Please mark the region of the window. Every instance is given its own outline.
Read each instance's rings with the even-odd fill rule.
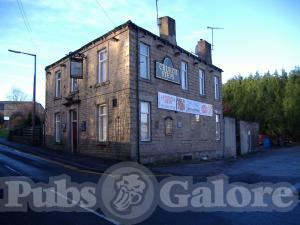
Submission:
[[[55,141],[56,143],[60,143],[61,141],[61,120],[60,113],[56,113],[55,116]]]
[[[167,117],[166,119],[165,117],[165,135],[167,136],[171,136],[173,133],[173,119],[171,117]]]
[[[139,46],[139,68],[140,77],[147,79],[150,79],[149,59],[149,46],[146,45],[142,43],[140,43]]]
[[[98,53],[98,83],[102,83],[107,81],[108,80],[107,71],[107,65],[108,67],[107,60],[107,51],[105,48]]]
[[[71,88],[71,92],[75,92],[78,91],[78,80],[73,78],[71,78],[71,85],[70,83]]]
[[[216,116],[216,140],[220,140],[221,138],[221,125],[220,118],[220,114],[218,114],[214,115]]]
[[[181,85],[182,89],[187,90],[188,88],[188,83],[187,68],[187,63],[182,61],[181,64]]]
[[[215,99],[218,100],[220,99],[220,78],[216,76],[214,78],[215,94]]]
[[[205,95],[205,75],[204,71],[200,69],[199,72],[199,89],[200,95]]]
[[[150,141],[150,103],[146,102],[141,102],[140,107],[141,107],[140,118],[140,129],[141,141]]]
[[[105,105],[100,105],[98,108],[98,141],[102,142],[107,141],[108,125],[108,121],[107,106]]]
[[[55,97],[60,97],[61,95],[61,72],[59,71],[55,73]]]

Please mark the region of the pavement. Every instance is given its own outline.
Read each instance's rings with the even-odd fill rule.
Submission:
[[[299,188],[300,174],[300,147],[295,146],[289,148],[275,149],[268,151],[260,152],[235,159],[196,163],[183,163],[179,165],[174,164],[162,165],[154,165],[150,166],[151,170],[158,174],[170,174],[184,176],[193,176],[194,182],[204,179],[208,176],[223,174],[228,175],[231,181],[238,181],[251,183],[264,182],[268,181],[274,183],[287,181]],[[78,155],[63,154],[40,148],[23,145],[17,145],[13,146],[14,143],[4,142],[0,140],[0,177],[9,176],[26,176],[37,182],[47,182],[50,177],[65,174],[71,177],[72,181],[80,183],[85,182],[97,182],[101,176],[105,175],[95,171],[102,171],[115,162],[101,159]],[[158,207],[149,218],[141,223],[143,225],[178,225],[249,225],[299,225],[300,209],[300,203],[292,210],[284,213],[276,212],[199,212],[186,211],[178,213],[170,212]],[[17,225],[21,224],[36,225],[54,225],[58,224],[71,225],[118,224],[108,218],[99,210],[78,213],[74,212],[0,212],[0,225]]]
[[[260,176],[265,178],[272,177],[282,178],[286,181],[288,177],[293,178],[300,176],[299,146],[293,146],[295,147],[279,148],[270,149],[266,151],[262,150],[235,158],[218,160],[217,161],[189,163],[173,164],[158,166],[154,166],[151,170],[163,173],[167,173],[182,176],[191,176],[200,178],[204,178],[220,174],[224,174],[230,177],[234,177],[248,174],[247,178],[249,182],[249,176],[253,176],[255,177]]]
[[[99,157],[95,157],[81,154],[71,154],[71,153],[54,150],[49,149],[44,147],[39,147],[13,142],[8,140],[4,138],[0,138],[0,144],[14,148],[24,152],[28,153],[57,162],[71,166],[77,168],[81,170],[88,170],[94,172],[103,172],[112,165],[117,163],[121,161],[110,159],[104,159]]]

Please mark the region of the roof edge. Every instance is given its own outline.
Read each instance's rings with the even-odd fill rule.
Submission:
[[[130,26],[128,25],[133,24],[131,20],[128,20],[128,21],[116,27],[112,30],[109,31],[103,35],[97,38],[92,41],[89,42],[83,46],[71,53],[75,54],[79,52],[85,48],[98,41],[110,35],[110,34],[115,32],[123,28],[123,27]],[[51,64],[45,67],[45,70],[47,70],[51,67],[68,58],[70,56],[68,55],[65,56]]]
[[[73,53],[75,54],[86,48],[92,44],[110,35],[110,34],[115,32],[127,26],[130,27],[140,30],[150,35],[156,39],[161,41],[162,42],[171,46],[174,48],[176,48],[180,51],[192,57],[200,62],[202,62],[207,65],[220,72],[222,72],[224,71],[220,68],[212,64],[206,63],[208,62],[204,60],[199,58],[199,57],[188,51],[177,45],[175,45],[166,40],[139,26],[134,23],[130,20],[128,20],[128,21],[116,27],[112,30],[109,31],[103,35],[86,44],[75,51],[71,53]],[[51,67],[68,58],[69,56],[70,55],[66,55],[66,56],[49,65],[45,67],[45,70],[47,70]]]

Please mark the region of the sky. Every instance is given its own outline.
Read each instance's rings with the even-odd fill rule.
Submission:
[[[6,100],[7,93],[14,87],[22,89],[32,98],[33,70],[33,57],[7,52],[11,49],[37,54],[37,101],[45,105],[45,67],[63,57],[68,53],[77,49],[121,24],[129,20],[157,35],[158,29],[156,22],[156,13],[155,0],[4,0],[0,0],[0,100]],[[176,20],[176,33],[177,45],[189,51],[194,52],[197,41],[201,38],[211,42],[211,32],[206,26],[221,27],[225,29],[214,31],[214,50],[212,54],[213,64],[223,69],[223,83],[236,75],[246,76],[257,71],[261,73],[284,69],[288,71],[300,65],[300,1],[296,0],[162,0],[158,0],[158,16],[170,16]]]

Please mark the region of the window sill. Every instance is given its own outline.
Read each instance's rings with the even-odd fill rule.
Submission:
[[[63,145],[61,141],[60,142],[56,142],[56,141],[52,144],[60,146],[61,145]]]
[[[62,98],[62,96],[58,97],[54,97],[54,100],[61,100]]]
[[[153,140],[141,140],[140,143],[142,144],[146,144],[151,142]]]
[[[144,78],[139,76],[139,81],[142,81],[148,83],[153,83],[150,78]]]
[[[109,144],[109,142],[107,141],[98,141],[96,145],[99,146],[108,146]]]
[[[110,84],[110,81],[106,81],[104,82],[98,83],[94,85],[95,88],[103,86]]]
[[[181,90],[185,93],[190,93],[189,89],[183,89]]]
[[[79,90],[75,90],[77,91],[73,91],[68,94],[71,96],[73,96],[79,93]]]

